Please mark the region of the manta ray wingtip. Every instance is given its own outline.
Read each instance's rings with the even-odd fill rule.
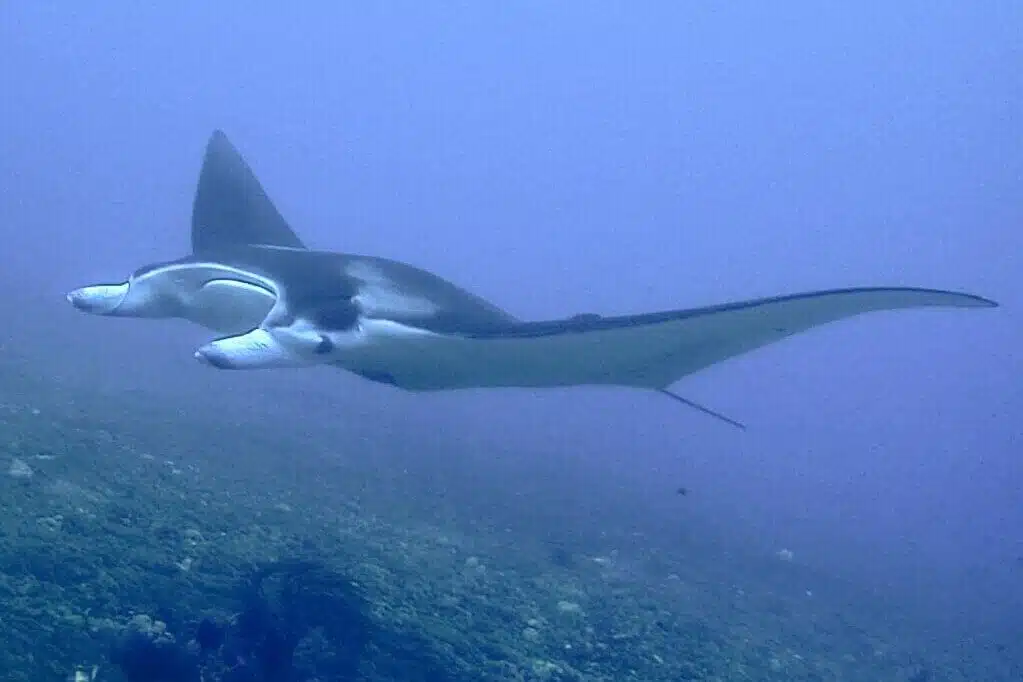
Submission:
[[[1000,307],[999,303],[991,298],[971,293],[959,291],[961,292],[952,292],[959,300],[959,307],[978,308],[995,308]]]
[[[228,143],[229,141],[225,131],[221,128],[214,128],[211,133],[208,142],[209,145]]]
[[[996,308],[1001,306],[1001,304],[995,300],[984,297],[977,296],[980,302],[982,307]]]

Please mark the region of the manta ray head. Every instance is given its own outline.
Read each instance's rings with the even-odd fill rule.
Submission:
[[[277,306],[260,326],[244,334],[217,339],[199,348],[195,353],[195,359],[219,369],[255,369],[311,366],[331,363],[346,352],[364,343],[365,339],[356,306],[350,299],[342,298],[302,315],[293,315],[285,307]]]
[[[292,328],[267,328],[260,327],[244,334],[218,339],[204,345],[195,351],[195,357],[198,361],[218,369],[259,369],[304,367],[329,363],[337,347],[338,333],[325,333],[315,329],[300,330]]]
[[[68,300],[77,310],[97,315],[154,319],[169,318],[185,319],[221,333],[238,334],[252,329],[262,321],[273,307],[276,298],[272,283],[245,271],[214,262],[180,260],[166,264],[148,266],[137,271],[125,282],[118,284],[97,284],[76,289],[67,295]]]

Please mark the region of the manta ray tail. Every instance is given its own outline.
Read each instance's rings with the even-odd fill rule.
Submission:
[[[660,393],[687,406],[742,430],[746,430],[746,425],[711,409],[673,392],[667,389],[655,389]]]

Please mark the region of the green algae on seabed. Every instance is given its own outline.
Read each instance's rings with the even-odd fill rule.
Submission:
[[[22,461],[33,473],[0,478],[0,666],[6,681],[62,680],[76,666],[100,665],[100,679],[115,679],[104,656],[112,636],[143,621],[180,634],[199,616],[229,616],[236,587],[256,565],[275,560],[318,555],[355,582],[368,601],[373,622],[451,680],[507,682],[745,680],[907,680],[919,667],[915,655],[898,650],[890,633],[866,634],[801,605],[718,586],[699,564],[658,581],[631,579],[612,556],[554,566],[543,551],[522,541],[511,551],[503,538],[467,534],[415,518],[404,503],[372,480],[324,475],[325,462],[295,462],[288,436],[252,423],[231,427],[181,415],[181,405],[140,407],[139,402],[0,375],[0,464]],[[378,682],[416,680],[415,672],[375,653],[370,646],[360,679]],[[955,664],[930,663],[936,680],[1010,680],[994,667],[965,673]],[[308,665],[324,653],[322,640],[298,650]],[[230,451],[255,453],[240,467]],[[373,506],[353,502],[360,496],[380,502]]]

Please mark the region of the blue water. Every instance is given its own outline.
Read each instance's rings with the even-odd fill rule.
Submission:
[[[533,2],[505,5],[394,3],[374,5],[96,7],[9,3],[0,7],[0,314],[0,639],[3,679],[142,680],[339,679],[380,680],[1015,680],[1023,677],[1023,534],[1019,308],[1023,170],[1018,3],[867,3],[849,7]],[[63,293],[89,282],[119,282],[137,267],[187,252],[189,216],[203,147],[214,128],[228,131],[290,223],[315,248],[389,257],[435,272],[527,319],[663,310],[832,287],[887,285],[974,291],[1002,304],[992,311],[917,311],[867,316],[813,331],[688,377],[677,390],[749,425],[742,433],[654,395],[614,389],[476,391],[417,396],[320,368],[225,374],[195,364],[191,354],[212,335],[182,322],[101,319],[72,311]]]

